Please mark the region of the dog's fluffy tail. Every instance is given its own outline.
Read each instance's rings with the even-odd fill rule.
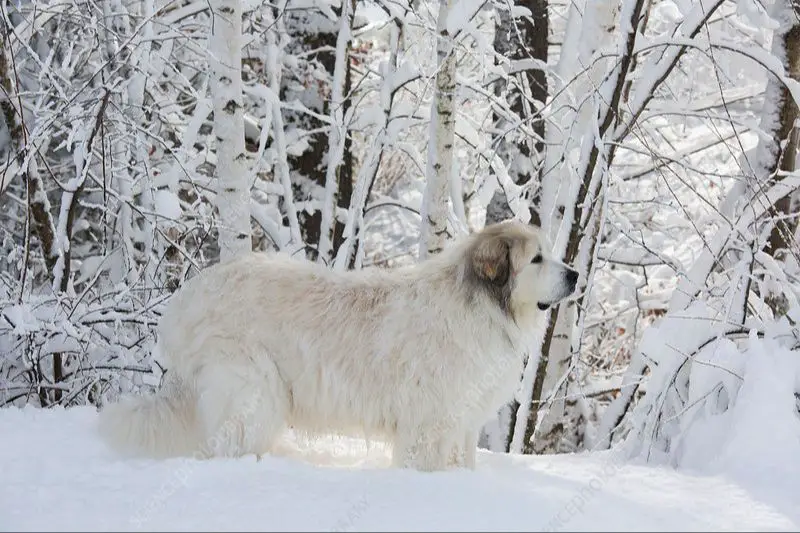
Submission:
[[[175,378],[167,378],[167,382],[155,395],[129,397],[115,404],[110,404],[100,411],[98,428],[101,436],[110,447],[119,453],[130,456],[163,458],[181,456],[190,456],[199,451],[199,439],[196,415],[196,395],[192,387]]]

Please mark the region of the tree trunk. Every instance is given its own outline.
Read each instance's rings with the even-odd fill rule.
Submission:
[[[325,82],[318,75],[312,84],[306,79],[297,80],[307,88],[302,93],[298,92],[290,96],[287,81],[285,75],[280,101],[291,101],[292,97],[297,97],[309,109],[319,115],[327,115],[329,102],[326,92],[330,89],[328,80],[333,75],[335,62],[336,33],[331,23],[325,17],[310,10],[291,15],[286,25],[290,27],[293,42],[300,44],[298,52],[308,54],[309,68],[326,75]],[[284,120],[287,127],[293,126],[309,132],[308,147],[302,155],[290,155],[288,159],[293,175],[292,184],[295,189],[295,196],[301,201],[313,198],[315,189],[325,187],[326,175],[326,156],[328,144],[327,126],[316,116],[295,112],[288,112]],[[308,258],[313,260],[317,258],[320,239],[322,213],[318,210],[298,209],[298,216],[303,240]],[[307,28],[316,28],[316,33],[309,32]]]
[[[297,199],[314,202],[318,198],[324,198],[322,209],[297,210],[307,256],[312,260],[318,259],[324,231],[328,236],[328,244],[323,245],[327,250],[321,259],[328,262],[342,243],[344,226],[336,217],[330,206],[348,206],[352,195],[353,163],[351,144],[344,120],[350,108],[350,33],[355,5],[344,2],[332,10],[341,17],[336,23],[311,8],[285,14],[288,28],[296,48],[293,53],[307,57],[306,71],[289,76],[294,86],[301,84],[306,90],[297,91],[287,83],[282,84],[281,101],[291,101],[294,97],[317,115],[336,117],[341,112],[341,123],[330,125],[314,115],[290,111],[286,113],[286,125],[310,132],[307,150],[300,156],[289,156],[288,161],[295,177],[291,180]],[[330,152],[330,146],[343,149],[340,158]],[[330,138],[332,128],[337,127],[338,140]],[[337,55],[341,33],[344,53]],[[334,166],[330,171],[332,178],[328,187],[328,167],[332,162]],[[337,83],[341,96],[341,105],[335,92]],[[329,218],[322,220],[327,209]]]
[[[588,1],[583,10],[577,9],[571,13],[565,42],[580,28],[586,39],[576,52],[581,59],[576,65],[572,50],[563,50],[558,73],[568,74],[581,64],[595,64],[584,76],[596,81],[589,87],[597,87],[593,105],[583,106],[574,118],[578,123],[578,132],[587,132],[579,139],[564,139],[567,161],[575,151],[578,163],[575,168],[567,167],[550,157],[554,166],[547,166],[548,173],[562,167],[564,174],[556,172],[543,181],[543,211],[549,215],[544,218],[547,233],[554,243],[555,254],[582,273],[577,294],[587,294],[595,266],[593,261],[604,215],[602,199],[608,178],[608,170],[613,160],[614,148],[606,144],[619,119],[618,111],[628,73],[630,69],[637,31],[641,23],[645,0],[630,0],[622,9],[628,19],[624,23],[629,29],[622,34],[617,46],[618,61],[594,62],[588,61],[604,44],[612,33],[620,7],[615,1]],[[580,347],[583,295],[576,300],[553,309],[540,356],[535,361],[538,370],[531,391],[530,404],[521,408],[525,425],[518,421],[515,430],[514,445],[527,453],[573,451],[584,446],[585,438],[585,420],[580,395],[572,393],[579,378],[574,372]],[[547,409],[541,413],[545,400],[549,400]],[[581,16],[581,25],[573,17]],[[561,80],[573,79],[562,75]]]
[[[65,186],[61,196],[60,211],[56,228],[56,240],[60,253],[53,269],[53,291],[57,294],[68,294],[73,291],[70,283],[72,242],[74,226],[79,205],[78,201],[83,190],[92,160],[94,142],[102,128],[105,112],[111,97],[111,89],[106,89],[102,100],[98,103],[94,123],[87,139],[81,145],[82,152],[75,169],[76,175]],[[58,385],[63,379],[63,361],[61,353],[53,353],[53,383]],[[61,389],[54,388],[53,402],[58,403],[61,399]]]
[[[508,175],[515,184],[525,186],[532,224],[540,225],[539,206],[539,179],[532,181],[539,171],[544,152],[545,123],[540,113],[531,114],[525,99],[529,97],[543,105],[547,101],[548,89],[546,72],[540,68],[530,68],[517,75],[515,81],[510,87],[505,79],[498,80],[495,86],[496,95],[501,96],[505,93],[511,110],[520,123],[530,120],[536,139],[512,140],[505,136],[495,139],[497,150],[508,170]],[[512,61],[531,58],[546,64],[548,60],[549,17],[547,0],[517,0],[514,5],[530,9],[531,17],[514,18],[507,9],[498,10],[494,39],[495,53]],[[502,189],[498,189],[487,207],[486,224],[499,222],[513,217],[508,198]],[[495,111],[494,115],[495,131],[502,132],[506,130],[506,121]]]
[[[349,203],[346,207],[348,215],[341,237],[342,243],[335,256],[334,269],[361,268],[364,255],[363,240],[359,234],[362,229],[367,203],[377,176],[387,145],[391,140],[388,135],[388,130],[395,96],[401,85],[397,85],[396,74],[400,65],[404,25],[402,19],[394,18],[390,29],[389,60],[384,66],[381,73],[383,79],[380,93],[381,113],[381,120],[375,136],[360,165],[353,189],[349,193]],[[347,147],[345,155],[353,156]]]
[[[29,148],[27,134],[22,118],[22,104],[20,100],[1,98],[0,107],[9,132],[12,145],[9,153],[17,154],[18,171],[25,181],[29,198],[28,207],[32,221],[32,229],[38,238],[48,273],[52,276],[59,254],[55,239],[55,226],[51,213],[51,206],[36,164],[36,157],[27,158],[26,154]],[[12,50],[10,40],[5,30],[2,34],[2,50],[0,50],[0,83],[2,87],[2,96],[16,94],[16,71],[13,59],[8,61]],[[2,180],[13,180],[13,173],[8,171]],[[7,186],[8,182],[3,182],[0,192]],[[30,160],[26,168],[26,159]]]
[[[540,225],[539,206],[539,191],[541,163],[544,157],[544,144],[545,124],[541,114],[531,112],[527,98],[531,98],[544,105],[548,95],[547,74],[542,68],[530,68],[516,75],[513,84],[502,78],[495,83],[495,93],[500,99],[504,95],[515,118],[520,124],[530,120],[536,139],[513,139],[501,134],[495,141],[498,153],[507,169],[510,178],[516,185],[525,186],[531,224]],[[527,8],[531,13],[530,17],[514,18],[508,9],[498,10],[494,39],[495,53],[512,61],[531,58],[545,64],[548,60],[549,17],[547,0],[517,0],[516,6]],[[503,451],[509,451],[519,404],[515,399],[499,413],[499,429],[502,433],[497,440],[486,437],[487,446],[489,441],[504,442]],[[490,224],[513,218],[513,214],[504,190],[498,188],[487,207],[485,224]],[[494,111],[495,132],[505,132],[508,126],[503,114]]]
[[[293,249],[301,249],[304,243],[299,216],[295,202],[293,182],[289,162],[283,112],[278,102],[268,102],[267,119],[271,119],[276,156],[275,172],[282,189],[283,197],[283,208],[290,235],[289,240]],[[274,10],[270,9],[265,10],[267,25],[270,29],[267,34],[266,59],[265,67],[268,85],[274,95],[281,95],[281,84],[283,79],[282,60],[278,37],[286,31],[284,14],[286,7],[286,1],[282,0]]]
[[[352,157],[349,150],[351,142],[348,132],[351,80],[350,53],[352,42],[352,30],[355,8],[355,0],[342,0],[340,19],[340,26],[336,41],[336,53],[332,77],[331,100],[329,105],[330,129],[328,135],[327,160],[324,185],[325,189],[323,204],[321,209],[318,251],[317,259],[329,264],[335,256],[342,241],[343,225],[337,221],[336,212],[337,208],[348,208],[352,194]]]
[[[782,179],[776,174],[794,172],[796,168],[800,132],[795,126],[798,116],[798,106],[785,85],[774,76],[770,76],[766,93],[761,127],[764,131],[771,132],[772,137],[760,143],[757,154],[756,183],[760,184],[769,179]],[[800,6],[790,0],[780,0],[776,7],[781,25],[773,37],[772,54],[781,60],[786,74],[795,81],[800,81],[800,25],[797,21],[800,14]],[[797,227],[797,218],[786,216],[797,212],[796,195],[789,195],[777,201],[770,214],[775,220],[765,251],[778,260],[782,260],[786,250],[796,246],[794,235]],[[788,310],[788,302],[782,294],[769,294],[764,298],[776,316],[785,315]],[[759,186],[750,195],[758,195],[760,190]]]
[[[250,198],[245,147],[241,66],[242,28],[242,6],[240,0],[214,0],[212,4],[212,28],[209,44],[209,62],[211,73],[211,86],[214,114],[214,127],[216,138],[216,171],[217,192],[215,201],[219,216],[218,237],[221,261],[251,251]]]
[[[19,94],[16,88],[18,80],[10,40],[6,30],[2,35],[2,47],[0,51],[0,108],[10,135],[9,154],[16,154],[16,163],[18,167],[5,172],[0,183],[0,194],[17,174],[21,174],[25,183],[28,215],[31,221],[26,230],[35,234],[38,239],[48,275],[52,281],[61,253],[56,238],[56,228],[51,212],[51,207],[44,184],[38,171],[36,156],[26,157],[33,148],[29,142],[23,118],[22,102],[18,95],[16,102],[12,95]],[[36,362],[33,373],[33,384],[37,386],[40,406],[48,406],[51,402],[46,388],[40,386],[44,380],[41,361]],[[61,381],[63,377],[62,357],[60,353],[54,353],[52,360],[53,383]],[[53,401],[60,401],[61,391],[55,388]],[[25,237],[30,242],[30,233]],[[24,283],[20,290],[25,290]],[[12,98],[6,99],[6,94]]]
[[[448,203],[453,164],[453,153],[455,129],[455,117],[454,100],[456,88],[456,57],[452,39],[447,28],[447,20],[454,0],[440,0],[437,24],[437,68],[435,80],[435,91],[431,109],[425,194],[422,201],[419,252],[419,259],[422,260],[441,251],[452,234],[448,218]]]

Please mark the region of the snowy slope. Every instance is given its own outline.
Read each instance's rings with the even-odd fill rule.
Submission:
[[[93,433],[96,416],[91,408],[43,410],[0,409],[0,530],[318,530],[327,531],[366,530],[788,530],[800,528],[800,510],[784,505],[782,509],[754,498],[747,489],[721,478],[695,477],[660,468],[617,464],[606,454],[547,457],[513,457],[480,453],[477,470],[429,474],[387,469],[387,452],[376,445],[367,450],[361,441],[350,442],[327,439],[313,443],[297,443],[288,436],[280,456],[199,462],[188,460],[123,460],[113,457]]]

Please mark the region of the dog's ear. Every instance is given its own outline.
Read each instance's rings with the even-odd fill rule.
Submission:
[[[511,266],[510,263],[510,247],[509,242],[505,238],[498,236],[493,236],[477,242],[472,254],[472,265],[478,277],[489,282],[502,285],[508,281]]]

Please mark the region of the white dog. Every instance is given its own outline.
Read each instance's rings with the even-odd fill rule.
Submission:
[[[309,434],[332,433],[383,437],[393,444],[393,465],[434,471],[454,466],[474,468],[478,434],[482,426],[518,388],[525,350],[542,340],[547,308],[574,293],[578,272],[548,258],[537,229],[515,221],[492,225],[447,247],[443,252],[417,265],[391,270],[374,268],[340,274],[314,263],[273,254],[255,253],[210,267],[186,283],[172,298],[160,324],[159,347],[168,368],[164,387],[153,397],[133,397],[101,411],[100,428],[107,442],[123,453],[161,457],[187,455],[202,457],[268,453],[286,425]]]

